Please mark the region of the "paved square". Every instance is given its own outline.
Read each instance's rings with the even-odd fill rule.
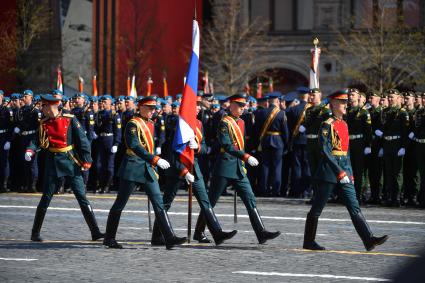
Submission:
[[[133,195],[122,216],[116,240],[124,244],[125,250],[115,250],[104,248],[100,242],[90,242],[90,234],[76,201],[72,195],[55,196],[47,213],[41,234],[46,242],[36,243],[29,241],[32,223],[40,195],[10,194],[0,194],[0,282],[139,282],[143,281],[164,282],[310,282],[372,282],[387,281],[402,266],[410,260],[418,256],[420,248],[425,244],[425,210],[395,209],[376,207],[363,207],[363,212],[376,235],[389,234],[390,238],[386,244],[371,252],[366,252],[350,221],[348,213],[343,206],[327,205],[319,222],[317,241],[328,249],[323,252],[303,251],[302,246],[305,216],[309,208],[303,201],[280,199],[258,199],[258,207],[268,230],[281,230],[282,236],[263,245],[258,245],[242,202],[238,202],[238,223],[233,223],[233,197],[223,197],[216,208],[216,214],[225,230],[237,229],[238,233],[234,238],[218,247],[211,244],[198,244],[194,242],[168,251],[162,247],[151,247],[148,227],[147,200],[144,194]],[[185,236],[187,224],[187,196],[180,193],[169,213],[174,229],[179,236]],[[108,212],[115,198],[113,194],[89,196],[101,229],[105,229]],[[195,199],[192,229],[199,209]]]

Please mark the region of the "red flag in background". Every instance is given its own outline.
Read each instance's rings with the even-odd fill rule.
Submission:
[[[82,93],[84,89],[84,80],[79,74],[78,81],[78,92]]]
[[[93,75],[93,81],[92,79],[93,89],[93,96],[98,96],[97,83],[97,79],[96,75]]]

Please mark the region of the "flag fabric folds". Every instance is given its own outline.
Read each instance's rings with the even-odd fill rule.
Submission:
[[[319,59],[321,51],[316,45],[315,48],[311,49],[312,58],[310,72],[310,78],[309,85],[310,89],[317,88],[319,88]]]
[[[93,96],[98,96],[97,83],[97,79],[96,75],[93,75],[92,85],[94,86],[92,86],[93,90]]]
[[[63,86],[62,77],[62,73],[60,67],[58,67],[57,70],[57,84],[56,89],[61,91],[62,93],[63,91]]]
[[[78,90],[81,94],[83,92],[84,88],[84,80],[79,74],[78,81]]]
[[[180,109],[179,117],[173,142],[173,149],[180,154],[180,160],[188,169],[192,168],[194,161],[194,151],[188,147],[188,143],[190,139],[195,137],[195,132],[197,123],[196,116],[196,108],[199,70],[199,54],[200,32],[197,20],[193,20],[192,39],[192,53],[186,77]]]
[[[167,81],[165,75],[163,78],[163,98],[165,98],[169,96],[168,89]]]
[[[131,88],[129,96],[131,96],[135,98],[137,98],[137,93],[135,81],[135,76],[134,73],[132,79],[131,84]]]

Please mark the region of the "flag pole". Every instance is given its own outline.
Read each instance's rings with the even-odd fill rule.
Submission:
[[[187,240],[189,244],[191,240],[191,232],[192,214],[192,201],[193,187],[192,183],[189,183],[188,194],[188,219],[187,236]],[[193,176],[193,166],[191,166],[190,171],[190,172]]]
[[[149,196],[147,196],[148,208],[148,222],[149,232],[152,232],[152,228],[151,213],[151,207],[150,200]]]
[[[238,222],[237,215],[237,192],[235,188],[234,195],[234,223],[237,223]]]

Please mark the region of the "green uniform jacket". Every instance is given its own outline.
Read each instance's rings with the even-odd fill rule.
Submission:
[[[322,123],[319,132],[319,145],[321,150],[321,154],[322,158],[314,175],[314,179],[317,181],[332,183],[336,184],[339,180],[339,176],[345,173],[352,180],[352,171],[350,159],[349,150],[347,155],[343,156],[336,156],[332,154],[332,150],[335,149],[335,145],[333,144],[332,139],[333,134],[337,134],[334,131],[333,124],[337,119],[333,117]]]
[[[399,142],[399,147],[406,147],[408,138],[409,122],[409,117],[408,113],[404,108],[394,107],[387,107],[382,112],[382,120],[384,137],[387,136],[400,136],[401,138]]]
[[[34,137],[26,151],[34,152],[37,151],[41,148],[46,150],[45,173],[47,175],[53,175],[59,178],[66,176],[76,176],[81,175],[81,168],[84,163],[92,164],[91,151],[91,147],[83,128],[76,118],[71,114],[60,114],[60,116],[54,119],[50,119],[46,118],[40,121],[39,136],[34,135]],[[65,152],[51,152],[52,148],[64,148],[71,145],[74,146],[72,150]]]
[[[158,180],[157,174],[155,170],[156,163],[160,158],[148,152],[145,147],[146,145],[143,139],[142,130],[138,125],[134,118],[127,123],[124,133],[124,140],[127,151],[122,161],[118,174],[119,177],[129,181],[140,183],[150,182]],[[139,118],[144,120],[146,124],[150,123],[154,126],[152,121],[142,118],[139,115]],[[152,133],[152,137],[154,137],[154,133]],[[154,144],[152,141],[154,149]]]
[[[348,125],[350,135],[363,135],[362,139],[364,143],[363,144],[364,147],[370,147],[371,145],[372,132],[371,119],[371,115],[367,109],[357,106],[355,107],[350,107],[347,109],[347,113],[344,119],[345,119]]]
[[[236,142],[233,136],[227,123],[222,119],[220,123],[218,128],[217,137],[220,147],[220,151],[217,156],[213,171],[213,176],[219,176],[228,178],[233,179],[240,179],[246,176],[246,170],[244,165],[244,161],[248,159],[250,155],[243,150],[239,150],[235,145]],[[239,124],[243,134],[244,132],[244,123],[242,119],[233,117],[229,115],[232,118]],[[244,137],[245,140],[245,134]]]

